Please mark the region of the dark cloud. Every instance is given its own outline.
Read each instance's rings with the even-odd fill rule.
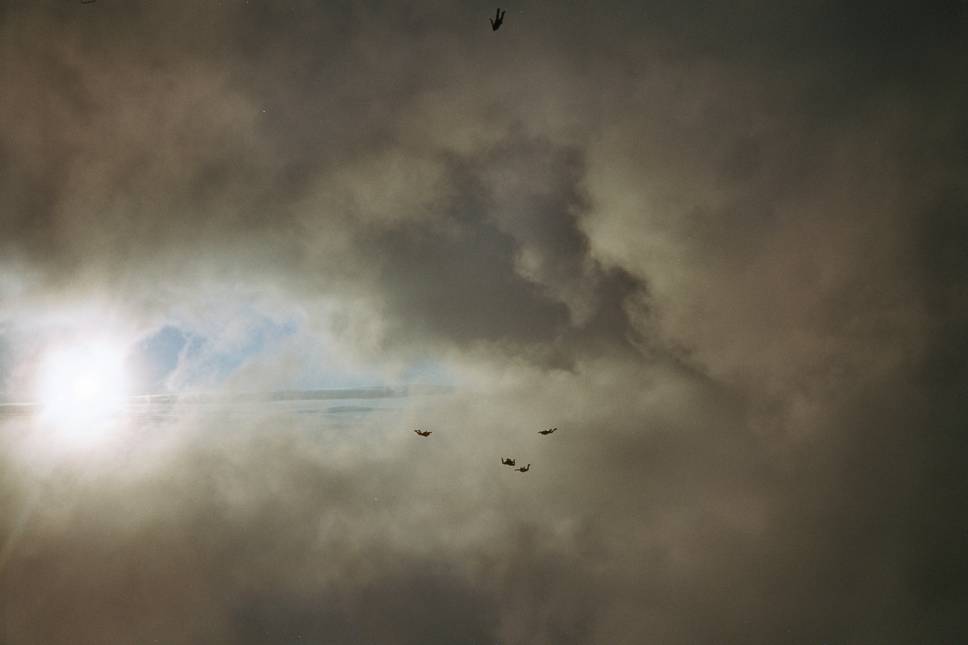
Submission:
[[[388,364],[431,356],[453,371],[458,391],[333,423],[263,407],[180,408],[163,420],[137,422],[109,446],[74,453],[27,414],[0,418],[0,641],[12,643],[194,642],[567,643],[859,643],[956,642],[968,588],[964,426],[968,323],[966,286],[968,131],[968,18],[964,2],[886,3],[871,11],[815,1],[793,8],[766,3],[523,3],[492,33],[484,9],[450,3],[249,3],[0,3],[0,376],[7,393],[20,389],[47,336],[69,326],[74,308],[99,306],[145,339],[172,328],[204,345],[203,361],[180,355],[168,384],[211,376],[211,365],[241,361],[226,389],[284,389],[307,362]],[[253,319],[293,333],[261,353],[238,359],[258,334]],[[534,465],[526,475],[499,466],[505,454]],[[412,437],[410,425],[434,429],[427,441]],[[558,425],[560,433],[538,438],[535,429]]]

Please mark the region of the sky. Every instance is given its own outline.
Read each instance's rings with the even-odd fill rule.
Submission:
[[[433,644],[944,643],[959,641],[968,604],[966,436],[968,369],[968,6],[961,0],[851,6],[849,2],[519,1],[495,33],[487,22],[497,7],[471,2],[136,1],[0,0],[0,396],[0,642],[4,645],[333,643]],[[133,398],[112,415],[45,414],[44,370],[96,341],[116,349],[124,396],[159,394],[160,405]],[[346,391],[282,402],[272,392]],[[523,474],[499,464],[502,456],[533,467]]]

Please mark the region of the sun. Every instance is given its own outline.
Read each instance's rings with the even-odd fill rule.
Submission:
[[[127,399],[127,381],[124,368],[125,351],[122,346],[101,338],[51,349],[41,361],[37,384],[37,398],[45,418],[63,425],[78,425],[107,418],[121,411]]]

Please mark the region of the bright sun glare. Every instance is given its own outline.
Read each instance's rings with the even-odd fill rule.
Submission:
[[[120,411],[124,405],[127,393],[124,369],[124,352],[122,348],[108,341],[99,340],[67,346],[52,350],[45,356],[40,367],[37,396],[46,418],[59,424],[74,424],[103,419]]]

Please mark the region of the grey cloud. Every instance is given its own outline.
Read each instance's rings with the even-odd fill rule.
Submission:
[[[510,347],[537,343],[549,328],[553,338],[568,326],[562,303],[580,323],[596,315],[596,290],[605,285],[574,222],[581,212],[581,149],[550,140],[540,125],[535,135],[511,126],[529,116],[520,108],[507,117],[496,111],[505,80],[478,67],[486,60],[480,44],[459,48],[452,60],[442,54],[451,41],[419,20],[416,32],[430,50],[401,48],[399,57],[375,59],[369,48],[401,38],[390,26],[397,12],[349,10],[345,31],[327,45],[296,31],[262,57],[250,54],[248,33],[267,35],[264,22],[296,27],[307,7],[299,6],[293,15],[264,7],[223,16],[216,35],[233,56],[226,59],[195,45],[170,51],[164,35],[187,19],[203,23],[214,14],[202,8],[191,16],[178,6],[165,18],[148,9],[111,18],[139,33],[150,18],[162,30],[135,47],[127,38],[107,39],[90,17],[43,27],[40,16],[21,17],[18,34],[44,28],[65,34],[59,47],[45,57],[30,56],[36,41],[13,39],[20,50],[6,70],[18,91],[7,103],[9,122],[22,124],[5,135],[11,191],[7,192],[10,251],[20,270],[38,269],[65,289],[99,290],[141,301],[159,287],[192,297],[199,279],[246,280],[256,291],[273,281],[308,301],[331,295],[364,307],[356,316],[389,315],[386,347],[435,337],[464,346],[469,342],[510,341]],[[480,113],[485,139],[457,131],[472,120],[440,119],[449,106]],[[567,75],[548,66],[547,54],[533,72],[551,68],[557,80]],[[374,289],[390,298],[390,309],[369,295]],[[430,333],[407,331],[411,320]],[[448,84],[464,83],[464,99]],[[466,136],[473,137],[455,151],[452,146]]]
[[[46,478],[28,468],[29,419],[3,419],[0,537],[20,535],[2,562],[3,638],[15,644],[160,639],[164,642],[331,642],[688,643],[947,642],[957,640],[966,595],[963,400],[968,322],[965,291],[966,23],[963,3],[885,4],[873,12],[815,2],[793,9],[765,3],[523,3],[494,35],[477,8],[441,3],[387,6],[381,3],[237,3],[227,7],[98,3],[91,8],[55,3],[4,10],[0,142],[1,318],[22,321],[69,298],[120,302],[146,329],[176,320],[217,335],[238,300],[306,321],[305,344],[316,330],[367,359],[446,355],[462,384],[458,394],[321,431],[311,419],[201,415],[185,410],[105,462],[67,463]],[[303,353],[298,345],[281,361],[260,358],[238,372],[269,388]],[[28,341],[4,328],[10,347],[1,369],[9,382]],[[526,476],[504,471],[496,460],[507,453],[535,466]],[[427,442],[412,441],[411,424],[436,430]],[[547,441],[532,432],[548,424],[563,428]]]

